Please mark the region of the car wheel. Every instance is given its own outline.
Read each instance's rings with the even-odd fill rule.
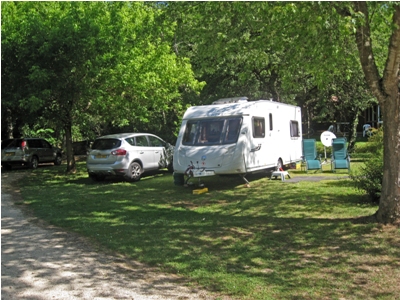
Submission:
[[[54,162],[54,166],[55,164],[56,166],[61,165],[62,161],[62,159],[61,155],[57,155]]]
[[[142,168],[140,164],[136,162],[132,162],[128,170],[128,176],[127,174],[128,180],[135,181],[139,181],[141,177],[142,173]]]
[[[38,167],[39,161],[37,157],[35,156],[34,155],[31,159],[29,166],[30,168],[35,169]]]
[[[105,176],[101,175],[91,174],[89,174],[89,178],[91,178],[93,180],[98,182],[103,181],[105,180]]]

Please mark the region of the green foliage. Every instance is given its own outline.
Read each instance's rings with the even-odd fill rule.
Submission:
[[[38,130],[36,125],[33,129],[25,125],[21,128],[22,137],[36,137],[43,138],[50,142],[53,145],[58,145],[60,144],[58,140],[54,138],[54,130],[50,128],[39,128]]]
[[[323,160],[325,157],[325,151],[326,153],[326,157],[329,158],[331,157],[332,152],[332,148],[330,147],[326,147],[321,143],[323,142],[317,141],[316,145],[317,153],[317,154],[322,156],[321,157]]]
[[[16,116],[18,111],[23,109],[31,115],[36,114],[52,121],[53,129],[57,132],[63,131],[68,145],[73,139],[71,126],[79,126],[82,138],[102,134],[102,129],[109,124],[115,127],[147,123],[161,118],[164,122],[159,122],[157,126],[171,129],[169,135],[175,134],[175,129],[164,125],[174,123],[182,113],[182,94],[189,92],[198,93],[204,84],[195,79],[188,59],[176,56],[170,46],[174,31],[174,24],[163,21],[161,17],[164,12],[156,6],[140,2],[2,2],[2,78],[6,78],[7,88],[2,87],[2,107]],[[67,146],[67,159],[70,160],[72,148]],[[74,134],[79,135],[74,127]]]
[[[352,174],[351,177],[353,179],[354,183],[357,188],[366,192],[372,202],[379,203],[380,198],[382,189],[383,169],[383,157],[376,156],[371,158],[370,158],[357,174]]]
[[[368,146],[364,147],[364,151],[371,154],[365,163],[365,166],[361,167],[358,171],[351,174],[351,177],[356,187],[357,188],[366,192],[369,198],[372,202],[379,203],[380,198],[382,189],[383,173],[383,130],[381,129],[376,131],[374,135],[369,138]]]
[[[248,96],[251,100],[273,98],[278,101],[297,104],[303,107],[303,122],[346,122],[355,123],[362,110],[376,102],[368,90],[359,60],[357,48],[353,36],[354,25],[352,15],[342,16],[342,12],[350,10],[349,3],[317,2],[186,2],[177,2],[168,4],[169,18],[177,23],[176,36],[174,46],[179,55],[190,57],[196,76],[208,83],[202,91],[202,99],[196,104],[207,104],[218,98],[233,96]],[[356,126],[349,126],[351,130],[349,142],[354,143]],[[338,101],[333,103],[331,96],[335,96]]]
[[[370,137],[366,137],[366,142],[358,143],[357,143],[355,147],[355,151],[361,153],[367,153],[374,154],[383,150],[383,128],[381,127],[378,129],[372,128],[371,131],[372,135]]]

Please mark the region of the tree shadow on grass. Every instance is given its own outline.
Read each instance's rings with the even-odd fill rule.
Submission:
[[[69,178],[68,177],[67,182],[71,184],[83,184],[94,185],[105,184],[128,183],[136,183],[149,180],[154,180],[158,178],[159,177],[167,176],[171,176],[171,173],[167,171],[161,170],[159,171],[150,171],[143,174],[142,175],[139,181],[132,181],[120,176],[106,176],[103,180],[97,181],[92,179],[88,176],[81,177],[75,178]]]
[[[39,214],[53,223],[89,237],[101,245],[128,257],[155,266],[160,266],[167,271],[186,275],[216,291],[231,292],[231,280],[243,286],[243,291],[249,279],[258,287],[270,286],[282,291],[283,298],[292,299],[300,297],[302,288],[308,288],[323,298],[337,298],[344,294],[351,297],[379,297],[385,295],[371,279],[376,268],[387,269],[393,272],[393,268],[398,268],[400,253],[398,232],[391,240],[376,234],[372,216],[344,217],[344,213],[358,204],[360,199],[351,194],[335,195],[339,187],[350,187],[349,180],[329,180],[321,182],[322,189],[312,189],[302,184],[295,185],[269,180],[262,174],[256,175],[252,181],[253,188],[245,189],[239,176],[221,182],[214,179],[207,181],[210,193],[193,196],[192,189],[174,185],[172,176],[164,174],[158,177],[130,184],[118,182],[111,184],[87,184],[88,178],[73,178],[50,185],[45,182],[38,189],[51,188],[56,196],[50,201],[33,195]],[[361,280],[366,282],[366,290],[359,284]],[[286,292],[290,288],[293,294]]]

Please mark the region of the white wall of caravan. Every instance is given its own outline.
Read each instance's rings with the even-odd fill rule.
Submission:
[[[189,108],[185,114],[175,148],[174,159],[174,170],[178,173],[183,173],[191,162],[200,166],[214,170],[216,174],[243,174],[276,167],[279,158],[285,164],[301,161],[302,151],[301,124],[301,111],[299,107],[271,101],[260,100],[251,102],[210,105],[194,107]],[[191,119],[222,118],[229,116],[241,116],[243,120],[238,139],[235,144],[191,146],[181,144],[187,121]],[[253,137],[253,118],[264,119],[265,133],[263,137]],[[299,132],[298,136],[291,136],[291,121],[297,121]],[[272,129],[271,131],[269,117],[272,116]]]
[[[238,142],[238,149],[241,145],[246,164],[247,171],[255,171],[260,169],[276,167],[279,158],[283,164],[287,164],[301,160],[302,152],[302,146],[301,131],[298,137],[291,137],[290,130],[290,121],[297,121],[299,125],[299,130],[301,127],[301,113],[300,108],[279,103],[273,102],[262,102],[255,104],[250,115],[244,117],[243,127],[242,131],[246,131],[246,133]],[[252,119],[255,117],[265,118],[265,136],[262,138],[253,138]],[[269,122],[270,115],[272,118],[272,131]]]

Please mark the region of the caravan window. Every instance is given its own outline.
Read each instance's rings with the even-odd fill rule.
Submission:
[[[182,141],[182,145],[214,145],[232,143],[236,143],[238,138],[239,133],[242,121],[241,118],[220,118],[216,119],[198,120],[189,121],[187,122],[184,135]]]
[[[260,117],[254,117],[253,120],[253,137],[256,138],[264,138],[265,136],[265,119]]]
[[[300,135],[300,133],[298,121],[295,121],[291,120],[290,123],[290,131],[291,137],[299,137]]]
[[[236,118],[238,119],[233,119],[227,120],[227,124],[225,136],[225,142],[228,143],[236,143],[236,142],[238,138],[239,131],[241,124],[241,119],[240,119]]]
[[[194,144],[196,132],[197,132],[198,125],[197,122],[188,122],[186,125],[185,132],[184,134],[182,143],[185,144]]]

